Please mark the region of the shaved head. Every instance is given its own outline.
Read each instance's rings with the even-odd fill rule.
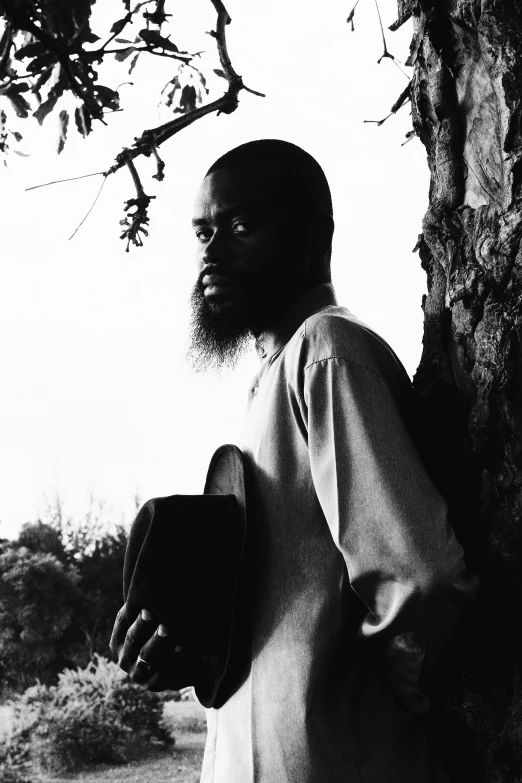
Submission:
[[[219,170],[241,171],[254,167],[266,172],[268,167],[276,172],[277,188],[273,195],[286,207],[299,212],[308,219],[325,215],[333,218],[333,210],[330,189],[324,173],[318,162],[308,153],[296,145],[285,141],[273,139],[265,139],[248,142],[233,149],[217,159],[207,172],[207,175]]]

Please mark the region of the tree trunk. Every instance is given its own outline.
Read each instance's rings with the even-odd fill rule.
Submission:
[[[425,435],[431,444],[431,466],[434,478],[449,501],[451,522],[467,553],[468,562],[482,580],[477,610],[460,631],[446,675],[445,705],[438,711],[443,753],[449,751],[456,781],[513,783],[522,780],[522,691],[520,680],[522,621],[522,158],[522,0],[399,0],[399,24],[411,15],[415,24],[409,63],[415,66],[411,92],[414,129],[426,147],[431,175],[429,204],[418,246],[428,281],[428,293],[423,302],[425,320],[422,359],[413,383],[424,415]],[[464,766],[455,767],[459,755],[464,758]]]

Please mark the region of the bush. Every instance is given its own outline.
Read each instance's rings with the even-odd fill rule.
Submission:
[[[86,669],[66,670],[60,673],[57,686],[46,686],[39,683],[14,700],[13,734],[8,740],[11,756],[20,765],[28,765],[44,772],[65,772],[100,762],[121,763],[145,754],[155,746],[170,746],[172,739],[162,720],[163,707],[156,694],[147,691],[132,682],[118,666],[100,656],[95,656]]]

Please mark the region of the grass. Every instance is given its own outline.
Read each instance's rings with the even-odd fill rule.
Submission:
[[[178,737],[176,745],[172,751],[156,752],[147,758],[124,765],[114,765],[100,764],[90,770],[56,777],[38,777],[38,783],[98,783],[102,782],[107,783],[199,783],[205,738],[205,734],[191,734]]]

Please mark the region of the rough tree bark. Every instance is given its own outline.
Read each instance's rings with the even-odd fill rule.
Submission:
[[[414,129],[426,148],[431,175],[429,205],[417,246],[428,278],[428,293],[423,302],[425,321],[423,357],[413,382],[424,414],[425,435],[431,443],[434,477],[450,501],[452,523],[468,554],[468,562],[483,580],[477,610],[460,632],[446,677],[445,700],[438,717],[442,752],[465,758],[461,768],[454,767],[455,781],[515,783],[522,780],[522,688],[521,684],[522,632],[522,354],[522,0],[399,0],[399,24],[411,16],[415,25],[409,62],[415,66],[411,92]]]

